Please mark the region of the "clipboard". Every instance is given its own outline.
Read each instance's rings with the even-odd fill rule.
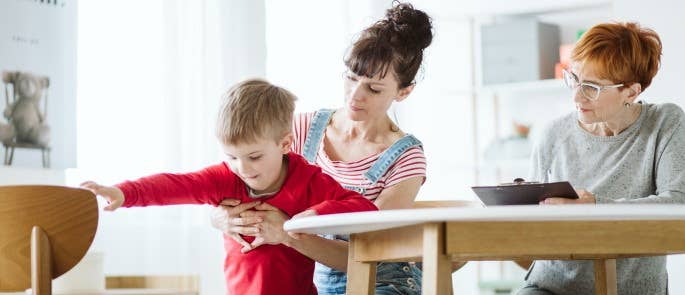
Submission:
[[[566,181],[562,182],[545,183],[533,182],[526,182],[522,179],[518,178],[512,183],[507,183],[496,186],[474,186],[472,189],[483,203],[487,206],[512,205],[537,205],[541,201],[550,197],[562,197],[572,199],[578,199],[578,195],[573,188],[570,183]]]

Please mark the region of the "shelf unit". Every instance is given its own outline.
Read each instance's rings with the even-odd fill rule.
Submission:
[[[484,24],[509,21],[524,18],[535,18],[542,22],[556,24],[560,27],[561,43],[566,44],[574,42],[577,29],[586,29],[595,24],[604,21],[608,21],[613,12],[613,0],[587,1],[582,0],[542,1],[520,1],[514,2],[493,0],[471,5],[470,9],[464,9],[470,13],[468,17],[471,24],[472,66],[473,89],[471,97],[473,106],[474,151],[476,183],[484,185],[493,183],[484,183],[488,177],[480,175],[495,170],[495,181],[503,181],[502,177],[506,174],[502,172],[500,168],[505,166],[510,167],[519,166],[525,159],[509,159],[493,161],[486,161],[484,154],[486,146],[491,142],[496,142],[505,137],[507,132],[502,117],[508,110],[502,106],[505,99],[510,99],[520,93],[522,104],[525,104],[526,97],[551,93],[564,93],[565,87],[562,80],[554,79],[499,84],[483,85],[481,68],[480,27]],[[517,165],[506,165],[505,162],[517,163]]]

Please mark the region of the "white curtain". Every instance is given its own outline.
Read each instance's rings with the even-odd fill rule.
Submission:
[[[68,183],[75,186],[84,179],[93,179],[107,185],[153,173],[193,171],[221,160],[220,148],[214,136],[214,125],[220,97],[230,85],[247,77],[265,76],[264,2],[260,1],[183,0],[109,1],[80,1],[78,18],[77,163],[78,169],[68,174]],[[202,294],[224,294],[224,281],[222,273],[223,253],[220,234],[210,227],[207,206],[175,206],[162,208],[128,209],[102,214],[94,249],[105,253],[105,272],[109,274],[201,274]]]

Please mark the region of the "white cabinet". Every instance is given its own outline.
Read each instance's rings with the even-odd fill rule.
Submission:
[[[482,82],[487,85],[499,83],[507,83],[554,78],[554,63],[559,60],[558,48],[560,43],[558,26],[540,22],[533,17],[519,20],[483,25],[481,27]]]

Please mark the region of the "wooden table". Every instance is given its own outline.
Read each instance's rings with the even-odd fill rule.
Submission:
[[[423,274],[422,291],[424,295],[452,293],[450,261],[555,259],[566,260],[595,260],[595,288],[597,294],[616,294],[616,258],[662,255],[685,253],[685,205],[569,205],[565,206],[510,206],[479,208],[444,208],[397,210],[326,215],[290,220],[283,225],[286,230],[313,234],[351,234],[348,263],[348,294],[373,294],[376,263],[382,261],[423,261]]]

